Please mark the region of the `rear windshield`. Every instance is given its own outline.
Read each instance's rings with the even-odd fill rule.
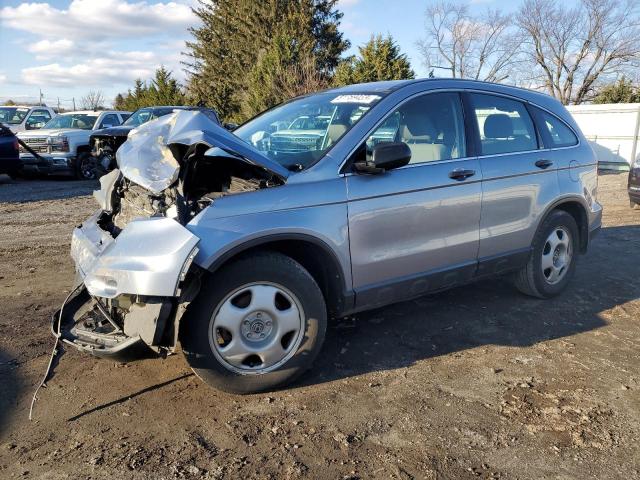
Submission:
[[[290,101],[265,112],[236,129],[233,133],[259,150],[273,160],[288,168],[297,170],[309,167],[322,157],[326,151],[348,131],[383,97],[379,94],[342,94],[333,92],[311,95]]]
[[[91,130],[96,122],[98,115],[94,115],[78,113],[71,113],[57,116],[50,120],[44,127],[46,129],[58,129],[63,128],[78,129]]]
[[[0,107],[0,123],[16,125],[17,124],[21,124],[24,119],[29,112],[29,108],[11,107]]]

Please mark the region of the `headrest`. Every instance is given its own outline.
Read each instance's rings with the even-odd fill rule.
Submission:
[[[483,129],[485,138],[498,139],[508,138],[513,136],[513,126],[511,118],[505,114],[490,114],[485,120]]]
[[[404,113],[403,118],[404,127],[403,132],[403,136],[405,140],[409,140],[412,138],[423,138],[427,137],[432,141],[436,135],[436,131],[435,127],[428,116],[423,113],[416,110],[409,110]]]

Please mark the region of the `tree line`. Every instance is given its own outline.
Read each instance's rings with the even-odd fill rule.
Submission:
[[[116,108],[134,110],[143,106],[192,104],[213,107],[225,121],[240,122],[291,97],[335,86],[371,81],[414,78],[415,74],[408,59],[391,36],[374,35],[351,56],[343,55],[352,46],[339,29],[343,15],[338,8],[338,0],[199,0],[192,10],[201,22],[190,30],[193,38],[186,43],[184,67],[187,75],[186,85],[181,86],[163,66],[150,81],[137,80],[132,90],[118,95],[114,103]],[[544,91],[566,104],[587,102],[638,101],[637,69],[640,58],[640,19],[638,2],[631,0],[580,0],[574,7],[551,0],[524,0],[512,16],[490,8],[475,14],[463,1],[436,0],[428,3],[425,13],[425,32],[417,43],[430,76],[466,78],[511,84]]]

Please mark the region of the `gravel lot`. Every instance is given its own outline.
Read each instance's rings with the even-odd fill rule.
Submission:
[[[600,199],[605,207],[604,228],[588,255],[580,258],[577,275],[567,293],[549,302],[522,297],[505,278],[487,281],[356,316],[333,324],[318,363],[301,382],[289,389],[261,395],[238,397],[211,390],[192,375],[180,353],[165,360],[149,359],[123,365],[67,351],[47,389],[41,390],[32,422],[27,421],[30,397],[45,368],[52,344],[48,321],[70,288],[73,275],[68,252],[71,229],[96,208],[89,194],[94,184],[64,180],[12,181],[0,175],[0,478],[86,479],[255,478],[385,478],[640,479],[640,210],[629,210],[625,174],[600,176]]]

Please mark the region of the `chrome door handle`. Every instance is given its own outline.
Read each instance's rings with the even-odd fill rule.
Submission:
[[[457,168],[455,169],[448,174],[450,178],[458,181],[462,181],[476,174],[475,170],[465,169],[461,168]]]
[[[546,169],[554,164],[553,163],[551,160],[543,159],[541,159],[535,162],[535,166],[542,169]]]

